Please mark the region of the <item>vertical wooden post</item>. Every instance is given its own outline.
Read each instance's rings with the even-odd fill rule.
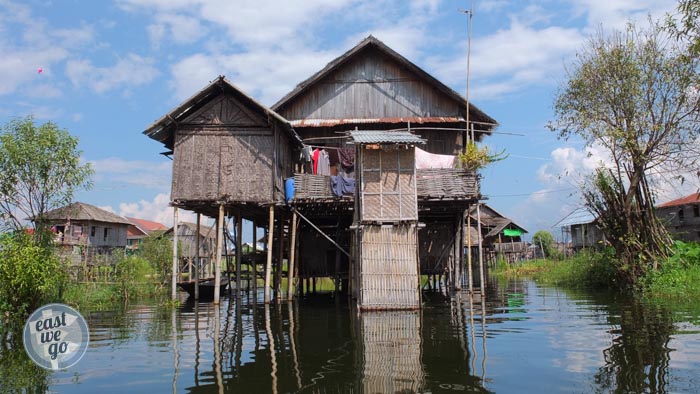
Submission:
[[[199,278],[200,256],[201,256],[200,249],[200,238],[201,230],[200,232],[201,222],[201,214],[197,213],[196,219],[195,240],[195,246],[196,252],[194,274],[194,282],[195,280],[194,289],[194,296],[195,300],[199,300]]]
[[[277,269],[275,277],[275,298],[279,301],[282,297],[282,283],[281,285],[282,279],[283,262],[284,252],[284,234],[283,230],[284,226],[284,216],[281,212],[278,222],[278,229],[277,227],[278,238],[277,242],[278,246],[278,258]]]
[[[481,232],[480,202],[477,205],[477,229],[480,236],[479,238],[478,247],[479,268],[480,274],[480,286],[481,296],[482,302],[485,302],[485,291],[484,293],[485,285],[485,281],[483,259],[483,250]]]
[[[171,299],[174,301],[177,295],[177,286],[178,264],[178,207],[174,207],[174,211],[173,238],[173,259],[172,263],[171,284]]]
[[[296,242],[297,220],[297,215],[295,210],[292,215],[291,223],[290,236],[290,246],[289,261],[288,272],[287,295],[287,299],[292,301],[293,297],[295,288],[294,287],[294,278],[296,254]]]
[[[257,236],[257,226],[255,222],[253,222],[253,226],[252,230],[253,236],[253,252],[254,254],[252,260],[251,258],[252,264],[252,270],[253,292],[257,298],[257,241],[258,243]],[[249,281],[250,279],[251,269],[250,265],[248,269],[249,271]]]
[[[458,291],[462,289],[463,279],[464,252],[464,211],[460,215],[458,231],[458,235],[457,246],[458,247],[457,254],[456,277],[457,278],[456,287]]]
[[[217,305],[219,304],[220,293],[221,273],[221,260],[223,237],[224,211],[224,205],[220,203],[219,208],[219,213],[217,221],[217,238],[216,236],[217,243],[215,273],[214,296],[214,304]]]
[[[242,219],[240,211],[238,211],[236,217],[236,293],[239,300],[241,296],[241,277],[242,243]]]
[[[274,205],[270,205],[269,210],[268,234],[267,237],[267,251],[265,271],[264,276],[265,276],[264,285],[264,300],[265,304],[270,304],[270,273],[272,266],[272,249],[273,245],[274,223]]]

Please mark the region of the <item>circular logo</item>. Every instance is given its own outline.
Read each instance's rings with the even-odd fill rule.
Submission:
[[[46,304],[32,313],[24,327],[23,340],[25,349],[30,358],[41,367],[53,370],[59,370],[71,367],[79,361],[86,352],[89,341],[89,331],[86,321],[75,309],[63,304]]]

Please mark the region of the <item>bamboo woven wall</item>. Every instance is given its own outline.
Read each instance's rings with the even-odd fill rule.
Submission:
[[[363,226],[360,231],[360,241],[359,271],[360,292],[358,302],[360,309],[416,309],[420,307],[417,245],[417,232],[415,224],[404,224],[400,225],[380,225]]]
[[[292,175],[292,159],[288,136],[267,120],[247,107],[231,95],[222,95],[180,123],[175,133],[175,141],[173,151],[173,175],[171,199],[175,201],[227,201],[268,203],[283,199],[283,179]]]
[[[411,149],[386,148],[382,149],[370,149],[362,147],[359,166],[362,180],[361,193],[361,222],[418,221],[415,175],[415,151]]]
[[[330,180],[329,176],[312,174],[295,174],[294,179],[294,185],[295,189],[294,198],[298,200],[315,199],[327,199],[334,198],[330,185]]]
[[[420,169],[416,171],[416,178],[417,194],[422,197],[441,198],[472,198],[479,195],[479,185],[478,178],[475,172],[462,169]]]
[[[425,380],[425,375],[421,359],[421,321],[419,312],[413,311],[387,311],[366,313],[360,315],[359,320],[362,344],[360,348],[361,352],[358,358],[362,361],[362,393],[416,393],[422,391]]]

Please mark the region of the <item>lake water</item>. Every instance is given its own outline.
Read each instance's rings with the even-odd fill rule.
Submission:
[[[209,303],[185,302],[175,309],[152,304],[129,306],[125,311],[90,313],[82,311],[88,320],[92,342],[81,362],[65,371],[48,373],[33,365],[19,350],[0,349],[0,392],[11,392],[25,384],[30,392],[87,393],[332,393],[458,393],[462,392],[529,393],[692,393],[700,391],[700,326],[696,310],[670,305],[647,304],[606,294],[568,291],[540,286],[531,281],[513,281],[489,284],[485,304],[464,294],[452,299],[438,293],[423,293],[424,308],[417,312],[376,312],[359,314],[347,306],[347,300],[326,295],[313,296],[296,303],[264,306],[250,294],[237,298],[224,298],[218,308]]]

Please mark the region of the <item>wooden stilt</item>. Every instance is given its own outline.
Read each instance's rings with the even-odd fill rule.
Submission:
[[[481,236],[479,237],[478,248],[479,269],[480,273],[480,284],[481,298],[483,303],[485,300],[485,291],[484,293],[485,285],[485,281],[483,259],[483,249]],[[481,235],[481,227],[480,206],[480,202],[477,206],[477,226],[478,234]]]
[[[273,244],[274,224],[274,207],[272,204],[269,208],[269,220],[268,224],[267,245],[267,256],[265,269],[264,292],[264,300],[265,304],[270,304],[270,277],[272,265],[272,248]]]
[[[219,304],[220,294],[221,272],[221,260],[223,237],[224,213],[224,206],[222,203],[219,207],[219,213],[217,223],[217,234],[216,238],[217,244],[216,255],[215,274],[214,297],[214,304],[217,305]]]
[[[257,298],[257,239],[257,226],[255,222],[253,222],[253,252],[254,254],[252,260],[251,258],[252,264],[252,280],[253,290]],[[249,265],[249,276],[251,268]]]
[[[173,218],[173,258],[172,262],[171,285],[171,298],[174,302],[177,296],[177,287],[178,265],[178,207],[174,207]]]
[[[236,281],[236,296],[240,301],[241,293],[241,273],[242,251],[242,218],[239,210],[236,217]]]
[[[278,222],[277,235],[278,252],[277,265],[277,269],[275,277],[275,298],[278,300],[282,299],[282,289],[281,291],[282,283],[282,273],[283,269],[284,249],[284,216],[281,212]]]
[[[287,299],[292,301],[294,292],[294,280],[296,256],[296,241],[297,221],[297,217],[296,212],[293,212],[291,220],[290,239],[290,246],[289,261],[288,272],[287,295]]]
[[[197,300],[199,299],[199,278],[200,256],[201,255],[200,248],[200,238],[201,214],[197,213],[196,217],[195,248],[196,252],[194,272],[194,282],[195,280],[194,289],[194,299]]]
[[[468,209],[467,216],[467,245],[468,253],[467,258],[468,280],[468,289],[471,294],[473,291],[473,279],[472,260],[472,256],[471,223],[471,215]]]

